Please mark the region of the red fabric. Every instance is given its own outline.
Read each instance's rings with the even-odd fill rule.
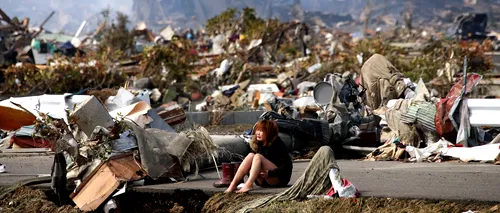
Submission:
[[[19,137],[13,136],[10,141],[10,147],[12,147],[14,143],[18,146],[22,148],[52,148],[49,142],[40,138],[24,137]]]
[[[460,79],[450,90],[446,97],[441,99],[436,105],[436,110],[435,121],[436,129],[439,135],[443,136],[455,131],[454,127],[448,115],[456,99],[460,96],[462,89],[463,82],[463,78]],[[481,80],[482,76],[477,74],[468,74],[467,77],[466,93],[469,93],[480,80]]]
[[[334,186],[332,186],[327,193],[328,196],[334,196],[335,194],[336,193],[334,188],[332,187]]]

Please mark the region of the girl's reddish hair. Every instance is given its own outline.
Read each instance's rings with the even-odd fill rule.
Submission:
[[[264,146],[270,146],[278,136],[278,127],[276,122],[271,120],[262,120],[258,122],[257,123],[253,131],[254,136],[250,144],[251,149],[256,152],[258,151],[258,142],[263,143]],[[262,141],[257,141],[256,137],[255,136],[255,132],[259,130],[264,133],[264,137]]]

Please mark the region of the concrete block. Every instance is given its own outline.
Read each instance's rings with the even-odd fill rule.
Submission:
[[[257,122],[259,118],[265,111],[252,111],[248,112],[235,112],[234,115],[234,124],[253,124]]]
[[[235,124],[235,114],[238,112],[225,112],[223,115],[223,117],[220,123],[223,125],[230,125]]]
[[[242,138],[238,136],[234,135],[210,135],[210,136],[216,145],[217,144],[220,148],[225,150],[231,153],[237,154],[245,156],[250,152],[250,147],[248,143]]]
[[[112,118],[107,110],[95,96],[91,96],[77,106],[73,112],[70,116],[76,123],[83,132],[88,136],[90,136],[96,126],[109,127],[113,126],[114,122]]]
[[[209,113],[207,112],[187,112],[187,119],[191,122],[201,125],[208,125],[210,124],[210,120]]]

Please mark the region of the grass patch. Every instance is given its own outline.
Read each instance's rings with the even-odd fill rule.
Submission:
[[[404,199],[384,198],[380,198],[366,197],[368,198],[348,199],[333,199],[331,200],[319,199],[303,201],[297,201],[275,202],[270,205],[256,211],[254,212],[285,212],[289,213],[296,212],[324,212],[367,213],[418,213],[438,212],[461,213],[470,210],[474,212],[498,212],[500,208],[500,204],[475,202],[474,201],[466,202],[459,201],[455,202],[450,201],[430,200]]]
[[[468,201],[455,201],[435,200],[413,199],[380,198],[370,197],[363,197],[355,199],[341,199],[337,198],[329,200],[323,199],[313,199],[313,200],[274,202],[262,208],[257,209],[253,212],[261,213],[274,212],[294,213],[296,212],[307,213],[330,212],[355,213],[427,213],[431,212],[454,213],[461,213],[470,210],[474,212],[500,212],[500,203],[490,202]],[[202,212],[226,212],[233,211],[235,207],[242,206],[243,203],[262,197],[263,195],[250,194],[246,195],[232,193],[228,195],[224,194],[216,194],[209,199],[205,204]]]
[[[205,204],[203,208],[202,212],[230,212],[235,208],[249,201],[260,198],[265,195],[247,194],[242,194],[232,193],[226,194],[222,193],[218,193],[210,197],[210,198]]]

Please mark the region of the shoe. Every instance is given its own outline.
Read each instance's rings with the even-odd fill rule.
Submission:
[[[214,183],[213,186],[217,188],[229,187],[234,177],[234,164],[230,163],[222,163],[222,179]]]

